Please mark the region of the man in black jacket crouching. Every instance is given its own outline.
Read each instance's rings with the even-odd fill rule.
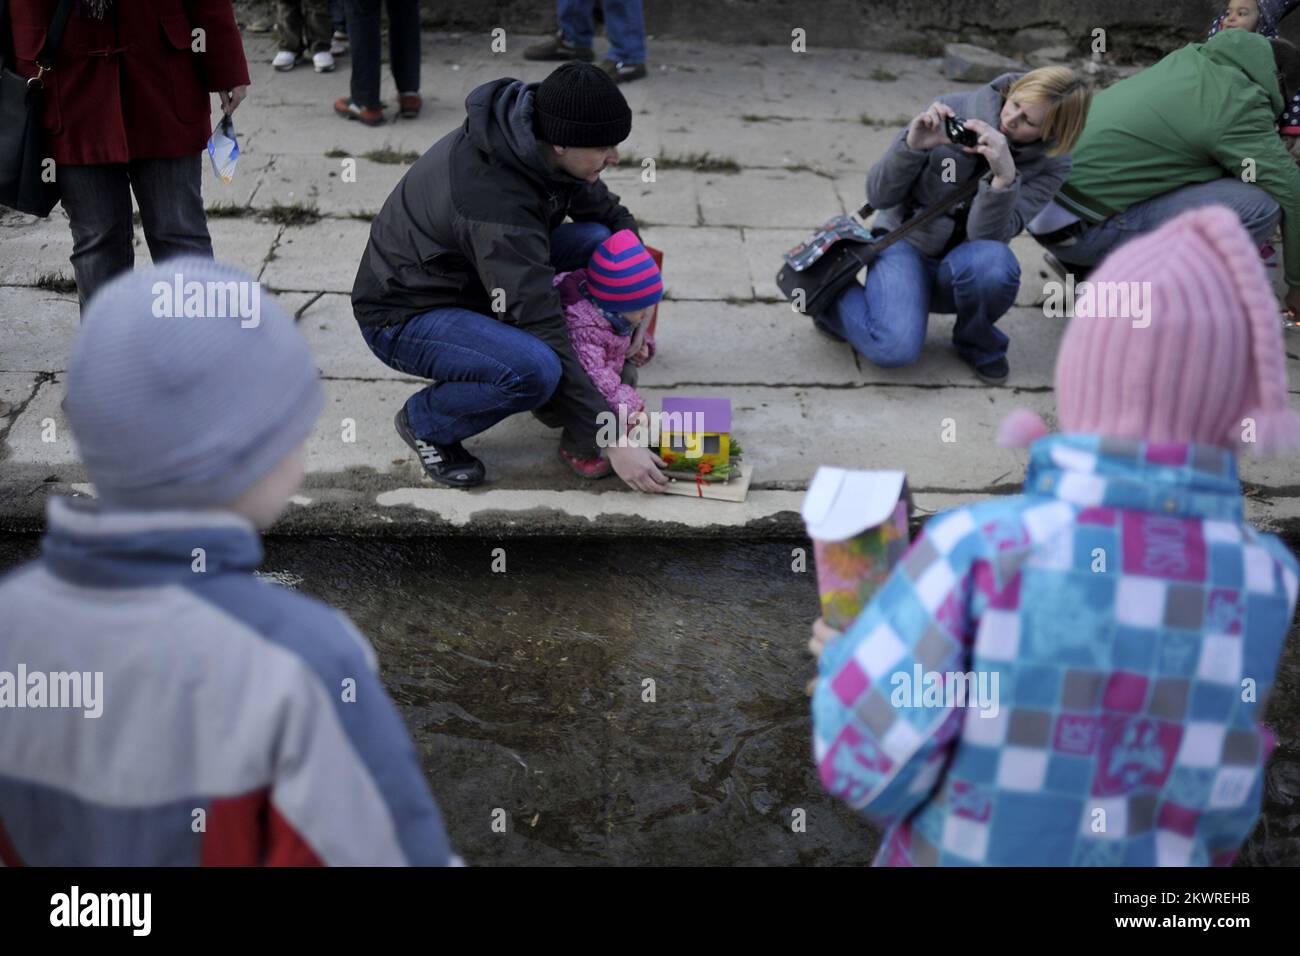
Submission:
[[[434,381],[409,398],[396,417],[395,426],[435,482],[465,488],[484,481],[485,466],[461,444],[512,414],[541,408],[564,429],[560,450],[577,459],[597,457],[598,414],[610,410],[570,346],[560,299],[552,283],[556,273],[585,267],[593,249],[616,230],[637,228],[635,219],[598,177],[602,170],[618,161],[617,145],[631,133],[631,111],[614,82],[596,66],[567,62],[538,85],[505,78],[481,85],[466,98],[466,123],[433,145],[407,172],[374,220],[352,291],[354,313],[370,349],[391,368]],[[607,448],[610,468],[637,490],[658,491],[666,482],[656,456],[646,447]]]

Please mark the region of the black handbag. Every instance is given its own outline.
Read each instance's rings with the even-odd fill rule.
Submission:
[[[812,238],[786,253],[782,267],[776,277],[776,283],[783,295],[793,303],[797,311],[814,316],[827,311],[841,292],[851,284],[863,267],[868,267],[879,254],[914,230],[974,196],[981,178],[977,177],[939,203],[910,219],[891,232],[877,238],[870,238],[860,226],[857,230],[845,228],[846,216],[831,220]],[[857,216],[864,220],[873,212],[869,203],[858,209]]]
[[[29,79],[15,73],[16,59],[6,0],[0,0],[0,205],[45,218],[59,200],[56,175],[46,177],[43,122],[44,92],[42,77],[53,69],[55,55],[75,0],[61,0],[47,33],[46,41],[37,56],[38,75]]]

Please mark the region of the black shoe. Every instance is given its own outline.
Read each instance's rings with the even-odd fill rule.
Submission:
[[[1005,356],[988,363],[972,367],[975,374],[980,380],[989,385],[998,386],[1004,385],[1009,375],[1009,364]]]
[[[594,62],[594,53],[591,47],[580,47],[568,42],[562,31],[557,31],[555,37],[548,41],[528,47],[523,51],[523,56],[526,60],[541,61],[557,61],[578,60],[586,62]]]
[[[447,445],[440,445],[425,441],[415,436],[411,430],[404,406],[398,410],[394,420],[395,427],[400,437],[416,452],[425,471],[435,482],[454,487],[471,487],[483,483],[486,471],[483,462],[468,452],[460,442]]]
[[[630,64],[606,58],[601,65],[601,69],[617,83],[629,82],[647,76],[647,69],[645,64]]]
[[[1077,283],[1087,278],[1093,267],[1067,262],[1050,252],[1044,251],[1044,258],[1047,265],[1063,282],[1068,280],[1068,276],[1073,275]]]

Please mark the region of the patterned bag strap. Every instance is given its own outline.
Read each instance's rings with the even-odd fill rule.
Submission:
[[[932,221],[952,208],[971,198],[977,193],[982,175],[982,173],[960,189],[918,215],[912,218],[881,238],[870,247],[871,254],[873,258],[885,249],[906,237],[910,233]]]

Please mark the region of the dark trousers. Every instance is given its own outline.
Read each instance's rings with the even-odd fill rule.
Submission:
[[[351,68],[351,100],[362,108],[380,108],[381,40],[381,0],[345,0],[350,44]],[[390,65],[399,93],[419,91],[420,81],[420,16],[418,0],[386,0],[389,24],[389,51]]]
[[[296,53],[329,51],[331,38],[331,13],[327,0],[277,0],[277,36],[280,49]]]
[[[61,165],[57,171],[62,204],[69,217],[73,241],[72,263],[82,309],[101,286],[118,274],[134,268],[134,234],[131,192],[135,192],[147,244],[154,262],[185,254],[213,257],[201,192],[202,153],[178,158],[135,160],[127,164]]]

